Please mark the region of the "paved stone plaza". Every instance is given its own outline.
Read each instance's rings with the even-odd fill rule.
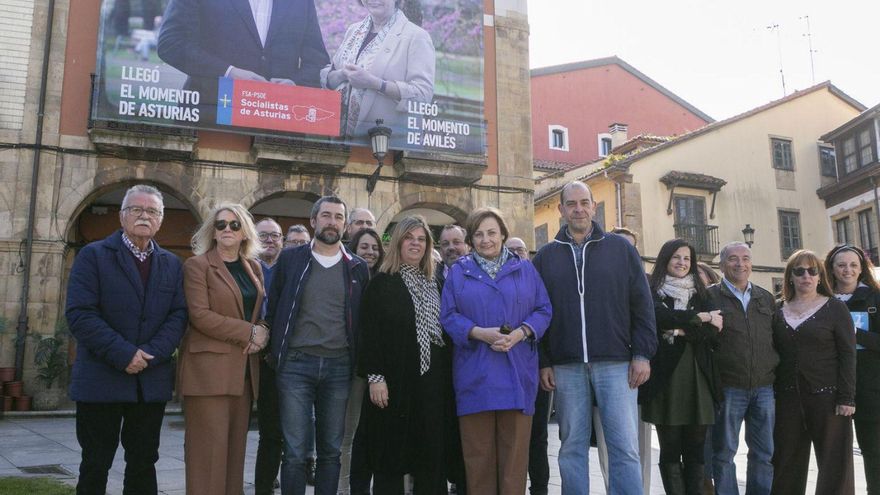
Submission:
[[[41,474],[28,474],[22,469],[38,467],[60,472],[52,475],[74,485],[80,458],[80,452],[75,433],[75,421],[73,417],[43,417],[31,415],[14,415],[0,420],[0,476],[35,476]],[[183,495],[185,491],[183,451],[184,436],[182,415],[168,414],[163,427],[159,461],[157,467],[160,493],[167,495]],[[550,424],[550,440],[551,494],[561,494],[556,454],[559,445],[557,424]],[[248,437],[248,447],[245,470],[245,495],[253,494],[253,473],[258,433],[251,431]],[[111,471],[108,486],[108,495],[122,494],[123,452],[120,447]],[[595,449],[591,449],[590,455],[591,471],[591,494],[605,494]],[[856,493],[866,493],[862,460],[856,448],[855,463]],[[743,494],[746,462],[746,452],[742,441],[737,460],[741,489]],[[662,484],[655,463],[652,478],[652,494],[663,494]],[[807,493],[812,494],[815,488],[816,469],[814,463],[811,467]],[[653,441],[653,459],[656,464],[659,446],[655,435]],[[314,493],[309,489],[308,494]]]

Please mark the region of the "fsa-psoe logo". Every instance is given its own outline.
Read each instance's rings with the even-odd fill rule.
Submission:
[[[336,115],[335,113],[324,109],[313,106],[293,105],[292,108],[293,116],[295,120],[300,121],[304,120],[312,123],[325,120],[332,118]]]

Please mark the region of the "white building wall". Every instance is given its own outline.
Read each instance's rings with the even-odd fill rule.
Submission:
[[[21,130],[23,122],[27,76],[31,43],[31,31],[33,22],[34,0],[0,0],[0,68],[0,129]]]

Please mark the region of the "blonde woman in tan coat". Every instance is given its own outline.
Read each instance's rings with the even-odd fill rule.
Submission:
[[[264,296],[262,271],[258,259],[260,245],[252,217],[243,206],[236,204],[223,204],[214,209],[193,237],[192,244],[195,255],[184,263],[184,287],[190,316],[188,329],[181,347],[179,371],[179,391],[182,396],[185,418],[185,455],[187,495],[241,495],[243,487],[243,473],[249,412],[259,387],[259,351],[268,343],[268,331],[264,326],[254,324],[261,317],[260,310]]]

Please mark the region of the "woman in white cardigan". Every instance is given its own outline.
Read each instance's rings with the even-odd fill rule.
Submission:
[[[433,99],[435,67],[435,51],[430,35],[422,28],[409,21],[399,7],[403,0],[360,0],[369,13],[364,19],[349,26],[342,42],[329,65],[321,71],[322,87],[341,90],[347,108],[343,134],[347,137],[361,138],[367,136],[367,130],[376,125],[376,119],[383,119],[385,125],[392,128],[393,136],[404,137],[409,102],[431,103]]]

